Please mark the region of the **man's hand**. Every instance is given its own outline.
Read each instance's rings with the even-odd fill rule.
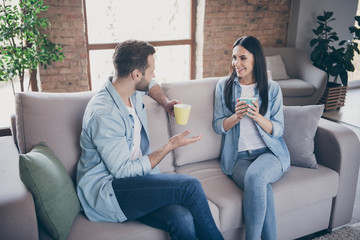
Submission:
[[[156,151],[155,151],[148,155],[150,162],[152,168],[154,168],[166,155],[167,154],[174,149],[179,147],[188,145],[193,143],[202,139],[202,135],[191,137],[185,137],[190,134],[190,130],[185,130],[185,131],[170,138],[170,141],[160,149]]]
[[[178,100],[170,100],[172,101],[167,101],[167,102],[164,107],[168,114],[172,115],[173,117],[175,116],[174,111],[174,105],[177,104],[182,103]]]
[[[176,104],[180,103],[180,101],[178,100],[172,100],[170,101],[164,93],[160,85],[156,84],[149,90],[148,95],[158,102],[159,104],[163,106],[163,107],[170,115],[174,116],[174,110],[173,106]]]
[[[185,137],[190,134],[190,132],[189,130],[185,130],[185,131],[170,138],[169,145],[170,143],[171,149],[171,150],[176,148],[188,145],[198,141],[202,139],[203,136],[201,135],[190,137]]]

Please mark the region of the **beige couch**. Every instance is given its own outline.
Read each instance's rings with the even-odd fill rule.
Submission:
[[[284,74],[276,74],[278,77],[273,74],[275,78],[274,80],[278,82],[282,90],[284,102],[284,105],[294,106],[297,105],[306,105],[317,104],[322,96],[325,90],[327,82],[327,77],[326,73],[313,65],[307,55],[299,49],[282,47],[283,48],[264,48],[264,52],[267,58],[270,57],[280,55],[288,78],[280,77]],[[276,69],[271,69],[268,63],[268,70],[272,71],[282,71],[281,66],[276,64]]]
[[[359,166],[360,145],[358,139],[352,131],[343,126],[320,118],[315,137],[315,153],[319,168],[313,169],[294,166],[273,186],[278,223],[279,239],[293,239],[325,229],[332,229],[348,223],[352,216]],[[243,193],[220,169],[218,160],[221,146],[221,136],[214,133],[212,126],[212,119],[214,92],[218,78],[210,78],[163,85],[165,93],[172,99],[178,99],[193,106],[188,126],[180,126],[175,124],[173,117],[168,117],[163,108],[146,95],[144,99],[147,108],[152,150],[156,149],[168,141],[169,137],[187,128],[194,135],[203,134],[204,138],[195,144],[177,149],[170,154],[159,164],[163,172],[190,174],[200,180],[206,193],[213,216],[225,239],[244,239],[244,221],[242,217],[242,201]],[[74,179],[77,161],[80,153],[79,140],[82,118],[87,103],[93,95],[92,91],[79,93],[21,93],[16,96],[16,122],[14,129],[20,153],[28,153],[36,143],[43,141],[54,151],[65,167],[69,175]],[[32,195],[20,181],[18,167],[18,151],[11,137],[1,137],[0,144],[2,154],[0,161],[0,239],[51,239],[37,220]],[[68,239],[122,239],[144,239],[151,240],[168,239],[168,233],[151,228],[135,221],[123,223],[90,223],[83,214],[79,213],[75,219]],[[283,114],[288,114],[292,109],[286,106]],[[298,122],[289,123],[285,120],[285,127]]]

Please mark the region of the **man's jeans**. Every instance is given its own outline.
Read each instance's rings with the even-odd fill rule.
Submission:
[[[264,240],[273,240],[277,239],[276,224],[276,219],[273,195],[272,188],[270,184],[277,181],[283,174],[281,163],[271,151],[267,148],[263,148],[259,149],[243,151],[238,153],[238,157],[233,170],[232,179],[244,192],[244,201],[243,206],[246,230],[246,240],[259,240],[260,238]]]
[[[137,220],[147,225],[167,231],[172,239],[205,239],[223,239],[220,232],[216,226],[210,211],[208,203],[200,182],[195,178],[187,175],[175,174],[153,174],[142,176],[118,179],[114,179],[112,184],[118,201],[121,208],[128,220]]]

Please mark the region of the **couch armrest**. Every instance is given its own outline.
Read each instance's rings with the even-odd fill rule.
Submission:
[[[38,232],[36,214],[33,199],[31,194],[20,180],[19,171],[18,151],[11,136],[0,137],[0,153],[1,151],[0,165],[0,239],[4,240],[7,239],[11,240],[16,239],[38,239]]]
[[[316,89],[312,95],[310,100],[304,103],[306,104],[316,104],[321,98],[326,88],[327,80],[327,76],[325,72],[316,67],[312,64],[308,55],[304,52],[298,49],[294,48],[280,47],[282,48],[264,48],[264,52],[266,56],[281,55],[287,72],[290,78],[295,79],[300,79],[312,85]],[[300,105],[296,102],[293,102],[289,105]]]
[[[299,78],[313,85],[317,90],[318,91],[324,92],[325,88],[326,88],[327,78],[327,73],[322,70],[314,66],[309,60],[305,54],[301,54],[299,57],[294,59],[296,63],[297,68],[295,69],[298,71],[297,74]]]
[[[316,103],[320,100],[326,88],[327,82],[327,76],[326,72],[314,66],[311,62],[309,56],[302,51],[298,49],[294,48],[284,48],[281,53],[284,60],[284,63],[286,67],[286,70],[291,78],[295,78],[300,79],[312,85],[315,89],[313,98],[313,102]]]
[[[354,132],[345,126],[335,123],[325,119],[320,119],[318,129],[315,138],[315,153],[317,160],[319,163],[332,169],[339,173],[339,187],[337,196],[333,200],[331,218],[329,224],[329,228],[332,229],[348,223],[351,221],[355,198],[358,178],[359,169],[360,143],[358,138]]]

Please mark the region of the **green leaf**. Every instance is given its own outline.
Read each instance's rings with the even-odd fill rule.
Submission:
[[[360,22],[360,16],[355,16],[354,18],[358,24],[359,26],[360,24],[359,25]]]
[[[347,86],[348,80],[348,73],[345,71],[344,71],[340,73],[340,77],[343,85],[346,86]]]
[[[323,16],[318,16],[317,19],[322,22],[325,22],[326,20],[327,19]]]
[[[310,46],[312,47],[319,42],[318,41],[317,39],[312,39],[310,42]]]
[[[324,18],[327,20],[331,18],[333,14],[334,13],[329,11],[329,12],[324,11]]]
[[[347,42],[347,40],[344,40],[339,43],[340,46]]]
[[[332,41],[338,41],[339,40],[338,36],[335,36],[333,35],[328,38],[328,39]]]
[[[350,33],[352,33],[356,32],[357,28],[354,26],[350,26],[349,29]]]

